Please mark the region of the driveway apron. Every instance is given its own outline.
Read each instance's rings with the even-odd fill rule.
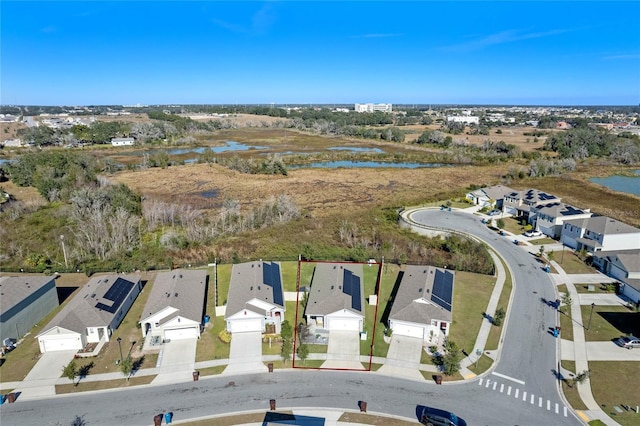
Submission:
[[[262,336],[261,332],[235,332],[232,336],[230,348],[230,353],[229,364],[222,374],[225,374],[264,372],[269,371],[267,367],[262,361]]]
[[[351,369],[363,370],[364,368],[360,360],[360,347],[359,332],[355,331],[329,330],[329,339],[327,351],[327,360],[323,363],[322,368]]]
[[[72,350],[68,351],[54,351],[43,354],[36,364],[27,375],[21,385],[14,392],[20,392],[19,399],[23,400],[42,397],[55,395],[55,384],[62,375],[63,368],[72,360],[77,352],[77,350]]]
[[[195,361],[197,338],[172,340],[164,344],[158,360],[159,373],[152,383],[169,383],[173,381],[177,381],[192,380],[195,366]]]
[[[421,338],[396,335],[392,335],[391,342],[384,365],[380,367],[379,372],[390,375],[419,379],[424,379],[419,370],[423,341]]]

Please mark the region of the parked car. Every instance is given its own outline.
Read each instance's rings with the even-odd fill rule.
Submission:
[[[493,210],[489,212],[489,216],[497,216],[501,214],[502,213],[501,210],[493,209],[495,210]]]
[[[541,236],[542,234],[542,232],[537,230],[532,230],[525,232],[524,236],[525,235],[527,237],[534,237]]]
[[[431,426],[465,426],[468,424],[464,420],[458,417],[453,413],[443,410],[435,408],[429,407],[423,407],[420,423],[424,425]]]
[[[640,348],[640,339],[636,337],[632,336],[625,336],[616,340],[616,343],[620,346],[624,348],[630,349],[635,348]]]

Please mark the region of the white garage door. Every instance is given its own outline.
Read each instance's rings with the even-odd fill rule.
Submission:
[[[69,337],[71,338],[53,339],[43,339],[43,347],[45,352],[61,351],[65,351],[77,349],[81,349],[82,347],[79,337]]]
[[[177,340],[193,338],[198,338],[198,330],[194,327],[188,327],[190,328],[185,328],[166,330],[164,334],[166,340]]]
[[[360,331],[360,319],[338,318],[326,318],[329,320],[328,329],[331,330]]]
[[[422,339],[424,338],[424,328],[417,326],[405,325],[401,325],[394,323],[392,326],[393,334],[402,336],[415,337]]]
[[[262,320],[259,318],[251,318],[253,319],[248,319],[234,320],[230,322],[231,333],[238,332],[262,332]]]

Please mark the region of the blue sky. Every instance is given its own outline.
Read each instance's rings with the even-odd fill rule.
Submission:
[[[573,1],[413,2],[365,1],[172,2],[168,1],[114,2],[0,1],[0,103],[7,104],[83,105],[92,104],[231,104],[354,103],[358,102],[569,105],[638,105],[640,101],[640,1]]]

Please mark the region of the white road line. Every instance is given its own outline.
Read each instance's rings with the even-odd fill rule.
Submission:
[[[494,372],[492,372],[492,374],[505,379],[510,380],[514,382],[518,383],[522,385],[525,385],[525,382],[523,381],[509,376]]]
[[[559,414],[559,404],[557,403],[555,403],[555,413],[558,414]]]
[[[541,409],[542,405],[542,397],[539,397],[539,403],[538,405]]]
[[[550,410],[551,405],[550,400],[547,400],[547,410]]]
[[[493,386],[493,390],[496,390],[497,384],[499,383],[495,382],[494,382]]]
[[[523,391],[523,401],[526,401],[527,393],[526,391]]]
[[[567,417],[568,415],[567,408],[568,407],[564,406],[564,411],[563,409],[564,413],[564,416]]]
[[[503,393],[504,389],[504,384],[501,384],[500,391],[500,393]]]
[[[481,386],[483,382],[483,378],[482,377],[479,381],[479,385]]]
[[[534,404],[534,400],[535,398],[534,394],[531,394],[530,403],[533,404]]]
[[[519,394],[519,389],[517,389],[516,388],[514,397],[517,398],[518,398]]]
[[[486,383],[485,387],[488,388],[490,384],[490,380],[488,379],[486,382]]]
[[[510,395],[511,393],[512,388],[513,387],[509,386],[507,391],[507,395]]]

